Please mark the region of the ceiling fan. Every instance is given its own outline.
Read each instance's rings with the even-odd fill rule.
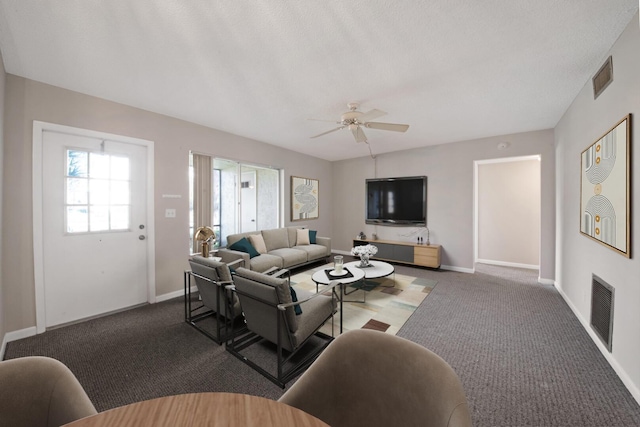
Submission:
[[[385,115],[388,113],[375,109],[371,110],[365,113],[358,111],[359,103],[347,103],[349,111],[344,113],[336,123],[340,124],[341,126],[311,137],[315,138],[343,129],[348,128],[352,133],[357,142],[363,142],[368,143],[367,138],[363,131],[363,127],[373,129],[401,132],[405,132],[410,125],[400,124],[375,122],[369,121]],[[310,119],[310,120],[327,121],[329,120]]]

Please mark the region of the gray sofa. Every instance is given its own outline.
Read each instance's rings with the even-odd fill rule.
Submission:
[[[244,267],[254,271],[263,272],[273,267],[280,268],[293,268],[327,259],[331,253],[331,239],[327,237],[316,237],[316,243],[299,245],[297,241],[297,230],[307,228],[302,226],[295,226],[227,235],[227,247],[218,250],[217,256],[222,258],[222,262],[228,263],[240,259],[244,259]],[[243,238],[249,239],[251,235],[261,234],[267,251],[251,258],[247,252],[229,249],[229,247]]]

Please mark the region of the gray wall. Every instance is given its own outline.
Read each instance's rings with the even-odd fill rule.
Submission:
[[[4,179],[4,120],[5,98],[5,88],[6,76],[1,51],[0,53],[0,224],[2,224],[2,211],[4,195],[3,187]],[[2,279],[2,258],[2,246],[0,243],[0,341],[1,343],[5,335],[6,330],[5,312],[3,304],[5,292]],[[3,234],[3,227],[0,227],[0,242],[2,242]]]
[[[541,241],[540,278],[550,280],[554,278],[555,264],[555,190],[554,186],[555,158],[552,130],[537,131],[427,147],[380,155],[373,159],[369,157],[334,162],[333,200],[334,206],[333,245],[338,250],[349,251],[358,232],[363,230],[368,237],[375,231],[381,239],[400,240],[416,240],[406,236],[413,228],[365,225],[365,178],[424,175],[428,176],[428,193],[427,220],[431,235],[431,242],[442,245],[442,264],[447,267],[469,270],[474,269],[473,232],[473,211],[474,161],[498,158],[537,155],[541,155]],[[496,145],[500,142],[510,142],[509,148],[499,151]]]
[[[539,266],[540,240],[540,162],[536,159],[482,164],[478,165],[478,259],[485,262]]]
[[[190,150],[214,154],[221,157],[285,169],[285,223],[289,226],[289,182],[292,175],[319,179],[325,189],[332,188],[331,163],[325,161],[245,138],[183,121],[40,83],[8,74],[6,82],[5,141],[5,174],[11,177],[11,186],[4,186],[5,196],[2,224],[4,234],[2,242],[2,276],[6,331],[13,331],[35,326],[35,298],[33,266],[32,205],[32,122],[36,120],[129,136],[155,141],[155,174],[156,294],[161,295],[182,289],[182,273],[188,266],[187,260],[189,253],[188,218],[188,155]],[[308,221],[306,225],[318,230],[320,235],[331,236],[331,215],[333,206],[329,191],[321,194],[319,220]],[[171,219],[163,218],[166,208],[176,208],[178,217]],[[161,198],[163,194],[181,195],[181,199]]]
[[[640,401],[640,308],[640,172],[640,151],[638,141],[640,122],[640,34],[637,15],[611,49],[614,80],[604,92],[594,101],[590,80],[584,87],[555,129],[557,169],[557,269],[556,275],[557,285],[589,332],[591,282],[592,274],[596,274],[615,288],[613,339],[613,349],[610,360],[623,380]],[[621,119],[632,112],[632,177],[631,260],[584,236],[579,233],[580,153]]]

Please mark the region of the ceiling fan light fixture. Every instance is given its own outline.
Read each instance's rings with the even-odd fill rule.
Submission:
[[[348,125],[349,130],[353,131],[357,129],[358,127],[358,125],[356,124],[352,124]]]

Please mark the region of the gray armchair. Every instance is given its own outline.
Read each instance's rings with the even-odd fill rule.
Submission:
[[[193,256],[189,261],[192,271],[186,271],[184,278],[185,304],[185,321],[218,344],[222,344],[227,338],[228,332],[232,330],[231,323],[241,314],[240,305],[237,297],[226,289],[233,284],[230,265],[199,256]],[[193,278],[200,296],[201,302],[196,302],[195,307],[191,290],[191,282]],[[213,319],[215,323],[206,328],[199,325],[206,319]],[[234,265],[243,262],[230,263]]]
[[[46,357],[25,357],[0,362],[0,426],[25,427],[56,427],[97,413],[94,406],[75,376],[64,364],[54,359]]]
[[[373,330],[353,330],[340,335],[314,363],[279,400],[313,415],[333,427],[393,426],[471,427],[470,414],[462,384],[453,369],[440,357],[423,347],[405,339]]]
[[[324,323],[333,318],[337,305],[337,295],[335,291],[338,282],[330,284],[328,289],[322,295],[297,289],[297,302],[292,297],[289,279],[268,275],[243,268],[239,268],[234,278],[234,285],[232,289],[239,298],[246,324],[247,332],[242,335],[233,334],[226,347],[228,351],[278,385],[284,388],[286,382],[307,368],[334,338],[318,331]],[[267,348],[266,352],[272,352],[275,344],[276,364],[275,374],[263,364],[252,361],[249,347],[255,344],[266,342],[271,343],[271,349]],[[264,350],[258,358],[265,360]],[[309,342],[313,336],[317,338],[313,343]]]

